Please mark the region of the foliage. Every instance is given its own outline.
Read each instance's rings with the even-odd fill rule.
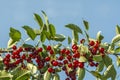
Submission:
[[[0,49],[0,53],[2,53],[0,56],[0,80],[29,80],[27,79],[36,80],[59,80],[63,79],[59,76],[59,72],[64,71],[66,75],[67,75],[66,80],[84,80],[85,75],[86,71],[93,75],[97,80],[106,80],[110,78],[112,79],[110,80],[114,80],[117,78],[117,74],[115,66],[115,64],[113,64],[113,58],[109,55],[112,55],[116,57],[116,63],[119,68],[120,64],[120,42],[119,44],[120,38],[120,28],[117,24],[116,29],[116,34],[113,38],[111,42],[112,43],[106,43],[102,41],[105,37],[100,33],[102,32],[98,32],[96,36],[96,39],[91,38],[89,34],[88,35],[89,28],[89,24],[87,21],[83,20],[84,27],[85,27],[83,31],[78,25],[74,24],[69,24],[65,25],[65,27],[71,30],[73,35],[72,39],[70,36],[66,37],[66,36],[62,34],[58,34],[54,25],[50,23],[46,14],[43,10],[42,12],[45,21],[44,22],[41,16],[36,13],[34,13],[34,17],[36,22],[38,23],[39,29],[33,29],[32,27],[25,25],[22,27],[26,32],[28,36],[28,38],[26,39],[22,39],[22,35],[20,31],[12,27],[11,26],[9,35],[10,39],[8,42],[8,48],[6,49]],[[35,42],[37,41],[37,43],[33,45],[26,42],[30,40],[31,40]],[[66,40],[68,40],[68,46],[63,44],[62,42]],[[80,35],[84,36],[82,39],[78,39]],[[96,69],[91,70],[90,67],[94,67]]]

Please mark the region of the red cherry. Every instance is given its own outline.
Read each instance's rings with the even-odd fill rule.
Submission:
[[[51,55],[55,53],[54,52],[51,48],[50,53]]]
[[[15,50],[18,48],[14,45],[13,47],[12,45],[12,49]]]
[[[24,53],[22,56],[22,59],[26,59],[26,55]]]
[[[67,51],[66,50],[65,48],[61,50],[60,53],[63,54]]]
[[[72,46],[72,50],[73,49],[77,50],[78,48],[79,47],[75,44],[73,44]]]
[[[7,53],[6,58],[10,58],[10,54],[8,54]]]
[[[59,56],[58,59],[59,60],[63,60],[65,58],[63,56]]]
[[[66,55],[70,54],[70,50],[66,50],[65,53]]]
[[[95,63],[92,61],[93,62],[89,62],[89,64],[91,67],[95,66]]]
[[[68,64],[68,60],[64,60],[63,62],[64,64]]]
[[[24,51],[23,50],[23,48],[21,47],[17,50],[20,52]]]
[[[38,52],[42,52],[43,49],[42,48],[38,48]]]
[[[104,48],[100,48],[99,51],[100,53],[104,53]]]
[[[48,72],[52,73],[54,70],[53,68],[49,67],[48,70]]]
[[[51,46],[50,45],[46,47],[48,48],[45,50],[49,50],[47,51],[51,50]]]
[[[72,56],[71,55],[67,55],[67,59],[70,61],[72,58]]]
[[[85,39],[81,39],[80,42],[81,44],[85,43]]]
[[[94,41],[90,41],[89,44],[90,46],[94,46],[95,42]]]
[[[48,55],[45,59],[46,61],[50,61],[50,57]]]
[[[73,64],[72,66],[72,63],[69,63],[68,66],[70,68],[72,68]]]
[[[59,62],[58,64],[58,61],[53,61],[52,64],[54,66],[58,66]]]
[[[79,68],[84,68],[84,62],[79,62],[78,64]]]
[[[80,57],[80,53],[76,52],[78,53],[74,53],[73,56],[75,58],[79,58]]]

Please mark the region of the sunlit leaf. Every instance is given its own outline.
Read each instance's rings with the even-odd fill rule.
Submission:
[[[82,34],[83,33],[79,26],[78,26],[74,24],[69,24],[64,27],[66,27],[74,31],[78,32]]]
[[[72,31],[73,37],[75,42],[78,42],[79,41],[79,37],[78,32],[74,31]]]
[[[46,35],[43,31],[40,36],[40,38],[41,42],[45,42],[46,39]]]
[[[10,26],[10,31],[9,35],[12,40],[15,41],[19,41],[21,39],[21,35],[20,31],[15,29],[11,27]]]
[[[10,79],[14,76],[12,75],[6,71],[5,70],[1,70],[3,71],[0,71],[0,80],[12,80]]]
[[[115,53],[120,53],[120,47],[119,47],[115,49]]]
[[[31,27],[27,26],[23,26],[23,27],[27,33],[27,34],[33,41],[36,37],[36,35],[34,31]]]
[[[44,74],[44,80],[50,80],[51,76],[51,75],[47,70]]]
[[[94,55],[93,58],[94,61],[98,62],[102,61],[102,56],[100,55]]]
[[[87,21],[83,20],[84,25],[86,30],[89,30],[89,23]]]
[[[120,66],[120,56],[117,56],[117,58],[116,62],[118,67]]]
[[[78,80],[84,80],[85,74],[85,69],[84,68],[80,68],[77,70]]]
[[[56,41],[61,41],[61,42],[65,40],[65,36],[61,34],[56,34],[54,38],[52,39]]]
[[[42,20],[42,19],[38,14],[34,13],[34,17],[36,21],[39,25],[41,28],[42,28],[44,24]]]
[[[86,62],[87,60],[84,56],[80,56],[79,61],[80,62]]]
[[[100,61],[99,64],[96,69],[99,73],[100,72],[104,69],[104,62],[102,61]]]
[[[48,18],[45,12],[43,10],[42,13],[44,17],[46,24],[47,28],[49,25],[49,23]]]
[[[91,74],[97,78],[101,78],[102,76],[99,72],[95,71],[90,71]]]
[[[116,42],[120,41],[120,34],[116,35],[114,38],[113,36],[112,43],[116,43]]]
[[[117,35],[120,34],[120,26],[118,24],[116,27],[116,33]]]
[[[97,37],[96,37],[98,41],[100,41],[105,37],[101,35],[101,31],[100,30],[97,34]]]
[[[107,67],[112,64],[112,60],[109,56],[105,55],[103,58],[104,63],[106,66]]]
[[[60,80],[60,78],[58,74],[56,74],[58,73],[54,74],[53,79],[54,80]]]
[[[10,38],[7,45],[7,48],[10,48],[18,42],[16,41],[14,41],[14,40]]]

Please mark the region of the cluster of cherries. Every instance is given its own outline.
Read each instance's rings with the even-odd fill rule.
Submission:
[[[34,63],[32,64],[36,63],[32,60],[35,60],[37,64],[36,64],[39,70],[43,69],[46,65],[47,67],[48,72],[53,73],[53,74],[58,71],[56,69],[58,68],[64,71],[65,71],[65,72],[67,76],[66,80],[76,80],[76,75],[78,67],[79,68],[84,68],[84,66],[85,62],[78,61],[80,60],[78,59],[82,56],[84,56],[87,60],[88,58],[88,62],[91,67],[96,66],[96,68],[99,64],[100,63],[95,63],[92,58],[93,58],[94,55],[102,54],[100,55],[102,56],[106,55],[103,53],[105,53],[104,48],[100,47],[100,42],[96,41],[91,41],[93,40],[89,41],[88,48],[91,54],[88,57],[87,54],[81,54],[79,50],[79,46],[77,44],[73,44],[72,47],[72,49],[65,48],[61,49],[56,53],[53,47],[49,45],[47,46],[45,50],[47,54],[47,55],[43,57],[40,53],[43,53],[44,55],[43,48],[39,47],[41,48],[24,48],[20,47],[18,48],[15,46],[12,47],[13,52],[11,53],[6,54],[5,59],[4,57],[3,62],[6,68],[6,70],[10,70],[18,66],[19,65],[21,65],[21,68],[27,68],[25,62],[28,63]],[[83,39],[79,42],[82,44],[84,44],[85,40]],[[41,72],[42,75],[45,72]]]

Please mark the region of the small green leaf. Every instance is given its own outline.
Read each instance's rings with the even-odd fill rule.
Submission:
[[[80,62],[86,62],[87,60],[84,56],[80,56],[79,61]]]
[[[100,78],[100,80],[102,76],[99,72],[95,71],[90,71],[91,74],[97,78]]]
[[[88,42],[89,40],[89,34],[85,31],[84,30],[85,34],[85,35],[87,39]]]
[[[86,30],[89,30],[89,23],[87,21],[83,20],[84,25]]]
[[[56,30],[53,24],[49,24],[49,31],[52,37],[54,37],[56,33]]]
[[[51,40],[51,36],[50,32],[48,32],[44,31],[45,34],[47,39],[50,40]]]
[[[120,26],[118,24],[116,27],[116,33],[117,35],[120,34]]]
[[[40,35],[41,34],[41,30],[35,29],[34,28],[34,32],[36,35]]]
[[[100,41],[105,37],[101,35],[101,31],[100,30],[97,34],[97,37],[96,37],[98,41]]]
[[[106,66],[107,67],[112,64],[112,60],[109,56],[105,55],[103,58],[104,63]]]
[[[53,40],[62,42],[63,41],[65,40],[65,36],[61,34],[56,34],[54,38],[53,39]]]
[[[35,47],[33,45],[29,44],[23,44],[22,47],[25,48],[30,48]]]
[[[78,76],[78,80],[84,80],[85,74],[85,69],[83,68],[79,68],[77,71]]]
[[[51,75],[47,70],[44,74],[44,80],[50,80],[51,76]]]
[[[68,35],[68,44],[71,44],[72,41],[70,37]]]
[[[23,27],[26,31],[28,36],[33,40],[36,38],[36,35],[34,31],[31,27],[27,26],[23,26]]]
[[[43,31],[40,36],[41,42],[45,42],[46,38],[46,35]]]
[[[42,13],[44,17],[46,24],[47,28],[49,25],[49,23],[48,18],[45,12],[43,10]]]
[[[102,61],[102,56],[100,55],[94,55],[93,58],[94,61],[98,62]]]
[[[21,39],[21,35],[20,31],[15,29],[11,27],[10,29],[10,33],[9,34],[10,38],[14,41],[19,41]]]
[[[118,68],[120,65],[120,56],[118,56],[116,61]]]
[[[58,74],[56,74],[58,73],[54,74],[53,79],[54,80],[60,80],[60,78]]]
[[[75,42],[78,42],[79,41],[79,37],[78,32],[74,31],[72,31],[73,37]]]
[[[112,43],[116,43],[116,42],[120,41],[120,34],[116,35],[114,38],[113,36]]]
[[[100,61],[98,67],[97,65],[96,71],[101,72],[104,68],[104,62],[102,61]]]
[[[18,42],[16,41],[14,41],[14,40],[10,38],[7,45],[7,48],[10,48]]]
[[[67,24],[69,25],[64,26],[72,30],[80,33],[83,34],[82,30],[79,28],[80,27],[74,24]]]
[[[118,47],[115,49],[115,53],[119,53],[120,51],[120,47]]]
[[[34,17],[37,23],[39,24],[40,28],[42,28],[44,24],[43,23],[42,19],[38,14],[34,13]]]

